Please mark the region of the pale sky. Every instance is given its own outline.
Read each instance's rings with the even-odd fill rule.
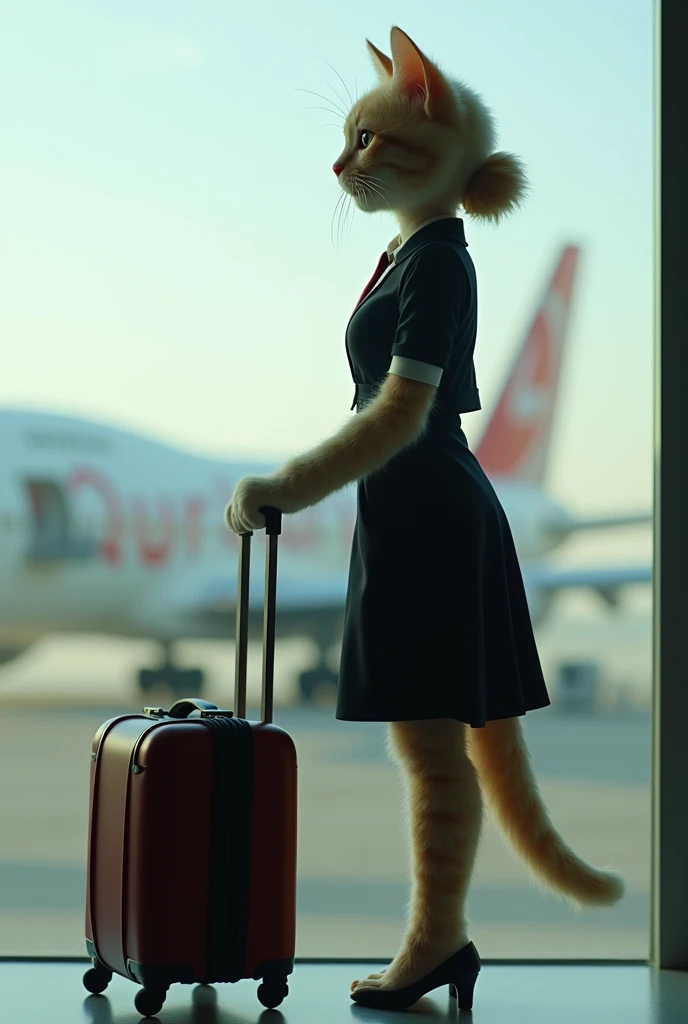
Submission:
[[[364,38],[388,51],[390,26],[398,23],[442,67],[477,90],[493,110],[499,128],[498,147],[518,154],[526,164],[533,191],[523,210],[497,228],[466,221],[466,233],[479,281],[479,329],[475,366],[484,409],[463,419],[469,442],[476,443],[562,244],[575,243],[583,249],[549,483],[553,495],[580,513],[650,507],[652,492],[653,197],[652,192],[653,13],[651,0],[581,0],[573,5],[540,0],[486,0],[482,4],[393,2],[227,4],[226,0],[100,0],[34,0],[6,7],[0,44],[2,275],[0,404],[63,411],[112,422],[204,454],[283,460],[332,434],[348,419],[352,391],[343,330],[355,300],[396,228],[391,215],[356,213],[338,251],[330,239],[331,218],[339,194],[331,167],[342,146],[341,128],[326,110],[303,109],[322,102],[297,89],[346,95],[329,62],[358,94],[376,84]]]

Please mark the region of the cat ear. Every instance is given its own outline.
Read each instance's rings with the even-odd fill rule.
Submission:
[[[369,40],[365,40],[370,51],[375,69],[382,82],[386,82],[393,76],[393,67],[391,59],[374,46]]]
[[[391,29],[391,46],[393,62],[393,78],[400,91],[409,98],[421,96],[424,100],[425,110],[429,117],[437,120],[456,119],[456,103],[452,100],[451,91],[444,77],[437,67],[422,53],[405,32],[396,26]]]

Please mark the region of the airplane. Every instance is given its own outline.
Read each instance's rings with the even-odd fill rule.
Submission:
[[[161,665],[140,669],[137,682],[142,694],[161,683],[176,697],[202,694],[205,677],[200,669],[182,669],[174,662],[173,647],[177,640],[232,638],[237,588],[238,537],[224,525],[222,513],[239,477],[274,472],[274,462],[218,460],[186,452],[107,424],[49,412],[4,407],[0,419],[0,664],[18,656],[45,634],[69,632],[156,639],[164,655]],[[544,621],[556,592],[573,588],[592,590],[614,607],[623,587],[651,582],[651,565],[558,569],[544,558],[577,532],[649,523],[653,515],[642,513],[576,519],[544,490],[579,251],[577,246],[565,246],[522,344],[516,353],[485,431],[474,451],[501,500],[513,532],[534,628]],[[337,675],[328,658],[341,635],[349,556],[355,516],[354,484],[314,507],[285,518],[281,537],[277,608],[277,636],[309,636],[317,644],[317,663],[301,672],[298,681],[302,702],[311,703],[319,687],[336,687]],[[265,532],[257,531],[253,540],[249,625],[250,638],[262,636]]]

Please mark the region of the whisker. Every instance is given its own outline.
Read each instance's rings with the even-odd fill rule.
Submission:
[[[340,212],[337,236],[337,243],[341,252],[344,239],[344,225],[346,222],[346,212],[348,208],[348,204],[344,203]]]
[[[335,94],[344,106],[346,105],[346,102],[339,92],[335,88],[330,82],[326,80],[326,83],[328,86]]]
[[[331,239],[333,246],[335,245],[333,231],[334,233],[334,220],[339,202],[341,202],[341,196],[340,196],[335,206],[331,222]]]
[[[339,252],[338,239],[338,230],[339,220],[341,216],[341,210],[345,202],[345,198],[343,195],[341,205],[339,202],[336,210],[337,216],[337,223],[333,225],[333,244],[335,251]]]
[[[342,218],[347,206],[346,199],[339,211],[338,224],[338,232],[337,230],[338,244],[339,248],[341,249],[342,233]]]
[[[360,183],[361,189],[363,193],[366,197],[372,196],[372,190],[365,182],[361,181]]]
[[[330,64],[326,62],[328,67],[332,69],[343,84],[348,96],[351,106],[353,106],[354,102],[351,96],[351,94],[345,82],[342,77],[336,69]]]
[[[301,91],[315,96],[318,98],[322,99],[336,107],[338,106],[331,98],[313,91],[305,89],[297,88],[296,91]],[[348,116],[346,111],[340,107],[339,111],[346,120],[347,115]]]
[[[391,209],[391,205],[389,199],[389,192],[380,185],[376,183],[380,180],[370,176],[366,176],[366,182],[371,190],[378,194],[385,202],[389,209]]]
[[[343,208],[343,215],[341,223],[340,236],[340,244],[343,246],[347,220],[353,197],[348,194],[348,201]]]
[[[353,225],[353,221],[355,214],[356,207],[351,196],[350,198],[349,209],[347,212],[347,217],[350,210],[351,214],[351,218],[349,224],[349,233]]]
[[[370,190],[380,196],[389,208],[390,204],[388,199],[376,186],[371,183],[367,183]]]
[[[331,123],[327,123],[316,127],[316,130],[319,130],[325,127],[335,127],[339,128],[342,127],[338,124]]]
[[[391,210],[391,207],[388,199],[373,182],[369,176],[363,178],[359,176],[358,182],[367,194],[371,196],[375,194],[379,195]]]
[[[339,112],[330,108],[319,106],[308,106],[300,108],[305,110],[308,109],[313,109],[324,110],[334,116],[339,116]],[[343,119],[342,124],[345,123]]]
[[[342,215],[340,220],[339,229],[339,240],[341,246],[343,244],[344,232],[349,205],[347,201],[342,208]],[[347,197],[348,200],[351,197]]]
[[[380,193],[376,193],[383,199],[383,201],[390,211],[391,211],[391,205],[386,197],[380,194]]]
[[[349,196],[349,207],[345,215],[349,218],[349,233],[351,233],[351,228],[353,225],[353,220],[356,210],[356,206],[353,201],[353,197]],[[349,213],[351,216],[349,217]]]
[[[375,177],[375,176],[367,174],[365,180],[369,181],[372,184],[376,184],[379,189],[389,195],[389,194],[382,184],[381,179]]]
[[[335,206],[333,213],[331,225],[331,237],[332,243],[336,250],[336,245],[334,235],[334,223],[335,217],[337,213],[338,208],[345,198],[346,194],[342,192]]]

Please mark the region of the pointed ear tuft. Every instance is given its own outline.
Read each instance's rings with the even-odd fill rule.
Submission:
[[[392,60],[383,53],[368,40],[366,40],[367,45],[371,54],[376,72],[382,82],[386,82],[393,76],[393,69]]]
[[[511,153],[499,152],[491,155],[473,175],[468,184],[463,199],[463,206],[467,213],[474,217],[498,223],[502,216],[513,212],[521,205],[530,189],[521,161]]]
[[[424,101],[425,112],[431,119],[453,121],[456,116],[456,106],[451,96],[451,90],[441,71],[418,48],[406,33],[395,25],[391,31],[391,46],[395,81],[401,93],[410,99],[420,96]]]

